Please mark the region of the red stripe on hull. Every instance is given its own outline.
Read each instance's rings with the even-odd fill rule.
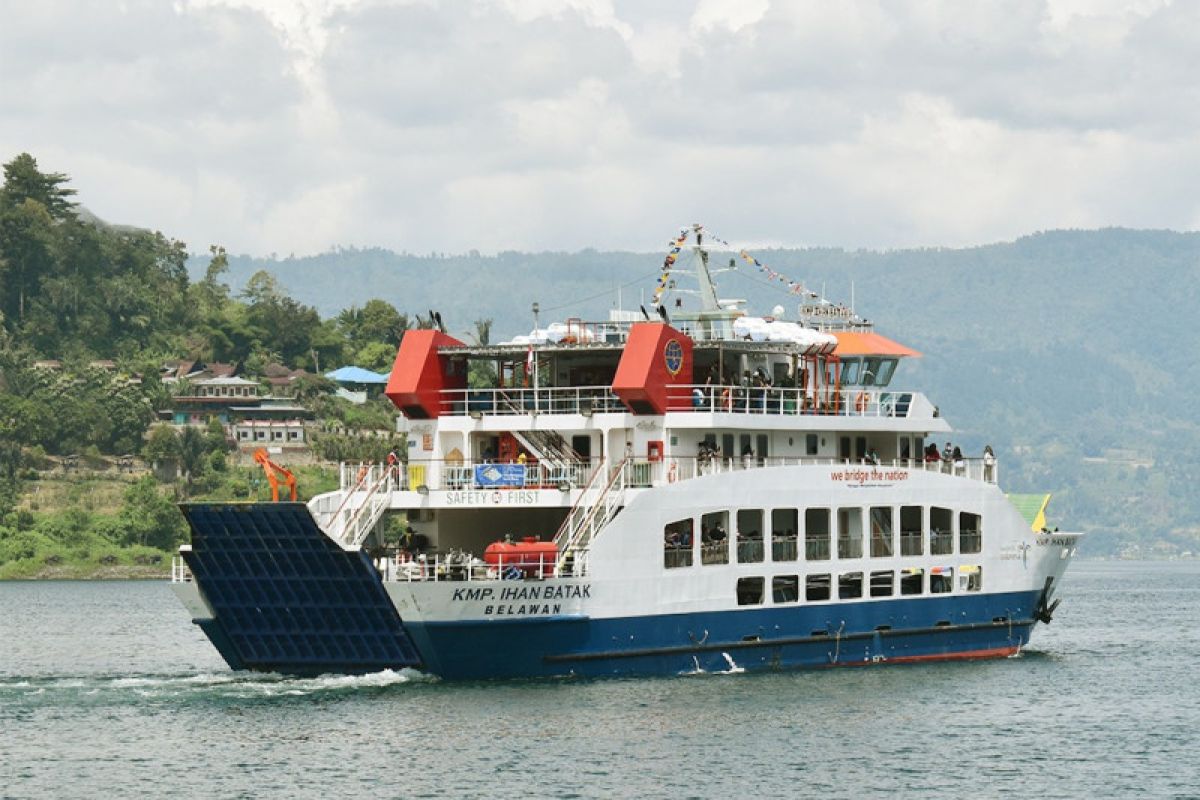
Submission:
[[[992,659],[1012,656],[1019,652],[1020,646],[1007,646],[998,648],[993,648],[971,651],[941,654],[930,654],[892,657],[875,660],[849,661],[840,661],[827,665],[831,667],[855,667],[890,664],[955,661],[966,661]]]
[[[902,656],[887,659],[885,663],[909,663],[939,661],[977,660],[1007,657],[1014,655],[1019,651],[1020,646],[1010,646],[955,653]]]

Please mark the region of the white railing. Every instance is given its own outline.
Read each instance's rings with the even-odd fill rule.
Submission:
[[[792,387],[745,387],[738,385],[681,384],[668,387],[667,411],[674,412],[836,416],[890,418],[927,418],[935,416],[935,409],[922,393],[863,387],[828,387],[815,391]],[[442,390],[442,414],[479,417],[497,415],[627,413],[627,408],[609,386]]]
[[[668,411],[675,412],[760,414],[767,415],[800,415],[897,418],[916,418],[933,416],[933,407],[920,392],[886,390],[863,387],[826,388],[815,391],[792,387],[753,387],[691,384],[669,388]]]
[[[464,416],[543,414],[559,414],[626,413],[627,408],[608,386],[585,386],[581,387],[558,387],[443,390],[441,400],[442,414]]]
[[[434,553],[414,556],[403,554],[376,559],[375,565],[383,580],[402,582],[468,582],[481,581],[543,579],[581,576],[583,572],[558,569],[557,560],[540,553],[535,560],[529,555],[514,554],[507,556],[499,553],[494,564],[465,553],[452,552],[447,554]]]
[[[601,479],[602,470],[598,470],[571,510],[555,535],[554,541],[559,553],[556,571],[571,567],[575,574],[585,574],[591,541],[612,519],[623,504],[627,468],[632,461],[627,458],[614,468],[605,481]]]
[[[505,488],[558,488],[565,484],[574,487],[585,485],[601,463],[599,459],[555,463],[533,461],[523,464],[509,462],[501,465],[506,474],[499,483],[476,473],[477,468],[486,468],[499,462],[476,460],[443,460],[431,459],[392,466],[392,488],[398,491],[449,490]],[[340,491],[349,492],[359,485],[361,471],[386,469],[386,465],[343,463],[340,467]],[[333,512],[323,494],[321,504],[309,504],[315,515]]]
[[[703,476],[772,467],[795,466],[824,466],[845,468],[849,479],[871,481],[871,471],[905,469],[939,473],[987,483],[998,483],[998,465],[994,459],[990,463],[983,458],[966,458],[959,462],[936,461],[932,462],[914,459],[879,460],[878,464],[865,460],[805,457],[758,457],[750,455],[736,458],[667,457],[659,461],[638,460],[630,463],[628,470],[628,488],[647,488]]]
[[[192,582],[193,577],[188,566],[181,555],[176,554],[172,558],[171,583],[179,583]]]
[[[399,472],[397,465],[362,464],[356,474],[354,486],[342,490],[340,502],[333,512],[318,521],[331,538],[351,547],[360,545],[379,521],[385,511],[390,507],[391,497]]]

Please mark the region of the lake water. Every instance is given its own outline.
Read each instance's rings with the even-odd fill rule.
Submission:
[[[451,684],[410,673],[298,679],[230,673],[163,583],[0,583],[0,797],[365,797],[877,797],[1200,797],[1200,563],[1076,562],[1068,572],[1054,624],[1037,628],[1032,645],[1019,657],[992,662],[878,667],[761,675],[711,674],[655,679]]]

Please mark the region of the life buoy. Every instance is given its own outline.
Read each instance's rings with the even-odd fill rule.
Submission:
[[[868,394],[864,391],[860,391],[855,398],[855,408],[858,413],[862,414],[867,410],[870,400]]]
[[[677,463],[673,461],[670,465],[668,470],[667,477],[668,482],[672,483],[676,482],[677,478]]]

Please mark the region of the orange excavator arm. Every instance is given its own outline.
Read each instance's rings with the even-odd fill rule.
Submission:
[[[253,455],[254,460],[263,468],[272,491],[272,500],[276,502],[279,500],[279,480],[281,476],[289,489],[291,501],[296,501],[298,497],[296,478],[290,470],[272,461],[265,450],[260,448],[255,451]]]

